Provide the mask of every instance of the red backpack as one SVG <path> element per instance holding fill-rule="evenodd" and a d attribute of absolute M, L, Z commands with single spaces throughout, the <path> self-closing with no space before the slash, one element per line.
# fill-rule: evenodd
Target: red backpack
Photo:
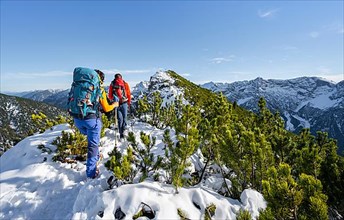
<path fill-rule="evenodd" d="M 112 94 L 118 97 L 119 98 L 119 102 L 122 103 L 128 102 L 129 106 L 130 105 L 131 99 L 130 89 L 128 83 L 121 79 L 122 78 L 116 78 L 118 79 L 114 79 L 111 84 L 112 88 Z"/>

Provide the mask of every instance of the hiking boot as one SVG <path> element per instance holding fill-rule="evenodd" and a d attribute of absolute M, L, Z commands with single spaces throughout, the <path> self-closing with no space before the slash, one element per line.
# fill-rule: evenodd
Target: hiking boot
<path fill-rule="evenodd" d="M 110 176 L 110 177 L 107 181 L 109 188 L 109 189 L 113 189 L 116 185 L 117 187 L 117 180 L 114 176 Z"/>
<path fill-rule="evenodd" d="M 100 171 L 98 167 L 97 166 L 96 171 L 94 177 L 91 178 L 94 179 L 95 179 L 99 177 L 100 175 Z"/>

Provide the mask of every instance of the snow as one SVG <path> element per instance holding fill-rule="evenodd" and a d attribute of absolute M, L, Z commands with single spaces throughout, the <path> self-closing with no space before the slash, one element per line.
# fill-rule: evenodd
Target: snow
<path fill-rule="evenodd" d="M 313 98 L 307 100 L 300 103 L 296 109 L 295 108 L 294 112 L 298 112 L 300 109 L 309 104 L 312 107 L 317 108 L 323 110 L 325 110 L 329 108 L 334 107 L 343 100 L 341 99 L 333 99 L 329 98 L 335 93 L 333 90 L 332 92 L 326 93 L 321 93 Z"/>
<path fill-rule="evenodd" d="M 287 118 L 286 123 L 286 129 L 290 131 L 294 131 L 295 129 L 294 125 L 291 123 L 291 118 L 289 113 L 285 111 L 284 114 L 285 117 Z"/>
<path fill-rule="evenodd" d="M 262 195 L 256 191 L 251 189 L 245 189 L 242 193 L 240 197 L 241 201 L 243 205 L 244 209 L 248 210 L 251 214 L 253 218 L 254 218 L 258 217 L 259 213 L 258 210 L 263 209 L 264 209 L 268 206 L 267 205 Z"/>
<path fill-rule="evenodd" d="M 6 111 L 11 112 L 12 112 L 13 115 L 17 115 L 19 112 L 19 105 L 18 105 L 11 103 L 7 103 L 6 109 Z"/>
<path fill-rule="evenodd" d="M 9 127 L 14 130 L 17 130 L 17 124 L 13 118 L 17 118 L 16 117 L 20 112 L 19 105 L 15 103 L 9 102 L 11 103 L 6 103 L 6 109 L 5 107 L 6 112 L 8 112 L 12 115 L 14 116 L 10 118 Z"/>
<path fill-rule="evenodd" d="M 301 124 L 303 128 L 310 128 L 310 122 L 307 120 L 301 117 L 296 115 L 291 115 L 298 120 L 299 120 L 299 121 Z"/>
<path fill-rule="evenodd" d="M 0 158 L 0 177 L 0 219 L 115 219 L 114 215 L 119 207 L 126 215 L 125 219 L 132 219 L 133 215 L 139 212 L 143 203 L 148 204 L 156 213 L 155 219 L 179 219 L 177 212 L 178 208 L 182 209 L 190 219 L 203 219 L 206 207 L 213 203 L 217 206 L 213 219 L 234 219 L 240 209 L 248 209 L 253 216 L 257 216 L 259 209 L 265 208 L 266 204 L 261 194 L 253 190 L 245 190 L 241 196 L 242 204 L 237 200 L 221 196 L 216 192 L 223 180 L 218 177 L 210 176 L 206 183 L 191 187 L 180 188 L 178 194 L 172 185 L 147 180 L 140 183 L 122 185 L 113 189 L 108 188 L 107 180 L 112 174 L 104 165 L 109 158 L 108 153 L 113 150 L 115 134 L 113 130 L 106 129 L 106 136 L 102 138 L 100 150 L 103 154 L 104 158 L 100 165 L 101 176 L 93 180 L 85 178 L 85 164 L 80 162 L 72 164 L 56 162 L 51 161 L 54 154 L 43 153 L 37 146 L 43 144 L 53 151 L 57 148 L 50 143 L 64 131 L 72 132 L 68 124 L 62 124 L 54 127 L 41 134 L 29 136 L 7 151 Z M 143 123 L 135 121 L 129 121 L 129 131 L 133 131 L 139 143 L 139 133 L 143 131 L 157 138 L 153 151 L 156 156 L 164 154 L 162 138 L 164 131 Z M 198 152 L 190 158 L 193 164 L 192 170 L 198 169 L 204 163 L 195 156 L 202 153 Z M 126 141 L 118 142 L 118 148 L 124 154 L 128 145 Z M 99 212 L 103 213 L 103 217 L 98 216 Z M 171 138 L 175 135 L 171 130 Z M 200 211 L 194 204 L 199 205 Z M 230 187 L 230 181 L 226 180 Z"/>
<path fill-rule="evenodd" d="M 175 80 L 169 76 L 167 72 L 163 71 L 159 71 L 154 75 L 151 77 L 154 78 L 158 81 L 162 82 L 164 81 L 168 81 L 174 83 Z"/>
<path fill-rule="evenodd" d="M 163 98 L 162 106 L 165 107 L 169 105 L 175 101 L 176 97 L 180 97 L 179 96 L 184 94 L 184 91 L 174 86 L 172 86 L 168 88 L 164 88 L 160 93 Z M 188 103 L 183 97 L 182 99 L 182 103 L 184 104 L 188 104 Z"/>
<path fill-rule="evenodd" d="M 309 103 L 308 99 L 307 101 L 301 102 L 294 111 L 296 113 L 302 108 L 308 104 Z"/>
<path fill-rule="evenodd" d="M 253 98 L 254 97 L 249 97 L 242 99 L 238 100 L 237 104 L 238 102 L 238 105 L 241 105 L 247 102 Z"/>
<path fill-rule="evenodd" d="M 163 100 L 162 101 L 162 106 L 165 107 L 169 105 L 174 102 L 177 97 L 182 96 L 182 103 L 184 104 L 188 104 L 188 103 L 183 96 L 185 92 L 184 91 L 184 90 L 174 85 L 175 81 L 167 72 L 163 71 L 159 71 L 151 77 L 149 82 L 142 82 L 136 85 L 133 89 L 132 93 L 135 97 L 139 97 L 138 100 L 144 94 L 145 94 L 149 97 L 151 97 L 154 92 L 158 91 Z"/>
<path fill-rule="evenodd" d="M 322 94 L 320 95 L 309 101 L 309 102 L 313 108 L 314 107 L 320 109 L 326 109 L 332 107 L 334 107 L 336 103 L 337 105 L 338 100 L 331 100 L 330 97 L 334 92 L 330 92 L 332 93 Z"/>
<path fill-rule="evenodd" d="M 16 127 L 15 122 L 11 121 L 10 122 L 9 127 L 14 130 L 18 129 L 17 128 L 17 125 Z"/>

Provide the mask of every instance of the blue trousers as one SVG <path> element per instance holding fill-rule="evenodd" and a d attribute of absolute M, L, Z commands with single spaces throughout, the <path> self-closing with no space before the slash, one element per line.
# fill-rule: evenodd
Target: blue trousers
<path fill-rule="evenodd" d="M 122 103 L 117 109 L 118 126 L 119 131 L 120 135 L 120 137 L 123 137 L 123 133 L 126 128 L 127 124 L 127 118 L 128 104 L 126 103 Z"/>
<path fill-rule="evenodd" d="M 87 135 L 88 146 L 87 147 L 88 149 L 86 167 L 86 173 L 87 177 L 93 178 L 95 176 L 96 168 L 97 163 L 99 159 L 99 151 L 100 135 L 101 131 L 102 123 L 100 118 L 88 119 L 83 120 L 74 118 L 74 122 L 76 126 L 80 131 L 82 134 Z"/>

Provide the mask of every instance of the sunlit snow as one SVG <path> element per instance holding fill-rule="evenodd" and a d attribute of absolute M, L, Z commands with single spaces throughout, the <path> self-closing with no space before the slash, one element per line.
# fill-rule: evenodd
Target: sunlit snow
<path fill-rule="evenodd" d="M 246 190 L 241 194 L 241 202 L 220 195 L 214 191 L 220 187 L 223 178 L 211 177 L 203 184 L 192 187 L 182 188 L 176 193 L 175 188 L 171 185 L 146 180 L 140 183 L 123 185 L 110 190 L 106 180 L 113 174 L 103 165 L 109 158 L 108 154 L 115 146 L 115 134 L 113 130 L 106 129 L 106 136 L 101 139 L 101 145 L 100 149 L 105 157 L 100 165 L 101 176 L 95 180 L 86 179 L 85 172 L 85 165 L 79 162 L 72 164 L 53 162 L 52 158 L 54 154 L 43 153 L 37 146 L 42 144 L 54 151 L 57 148 L 50 143 L 58 136 L 61 135 L 61 131 L 71 131 L 68 124 L 56 126 L 42 134 L 37 134 L 26 138 L 4 153 L 0 158 L 1 165 L 0 198 L 0 219 L 115 219 L 115 212 L 119 207 L 126 214 L 125 219 L 131 219 L 142 208 L 143 204 L 147 204 L 156 212 L 155 219 L 179 219 L 177 212 L 178 207 L 184 211 L 189 219 L 203 219 L 206 207 L 213 203 L 217 208 L 213 219 L 234 219 L 239 209 L 246 209 L 254 216 L 258 215 L 258 210 L 266 208 L 266 203 L 261 194 L 254 190 Z M 138 141 L 139 133 L 143 131 L 156 137 L 157 141 L 153 151 L 156 156 L 164 154 L 162 139 L 163 131 L 144 123 L 130 121 L 130 131 L 134 132 Z M 118 149 L 125 154 L 128 143 L 124 141 L 118 143 Z M 193 156 L 191 160 L 193 169 L 197 166 L 202 166 L 202 163 Z M 200 209 L 193 205 L 198 204 Z"/>

